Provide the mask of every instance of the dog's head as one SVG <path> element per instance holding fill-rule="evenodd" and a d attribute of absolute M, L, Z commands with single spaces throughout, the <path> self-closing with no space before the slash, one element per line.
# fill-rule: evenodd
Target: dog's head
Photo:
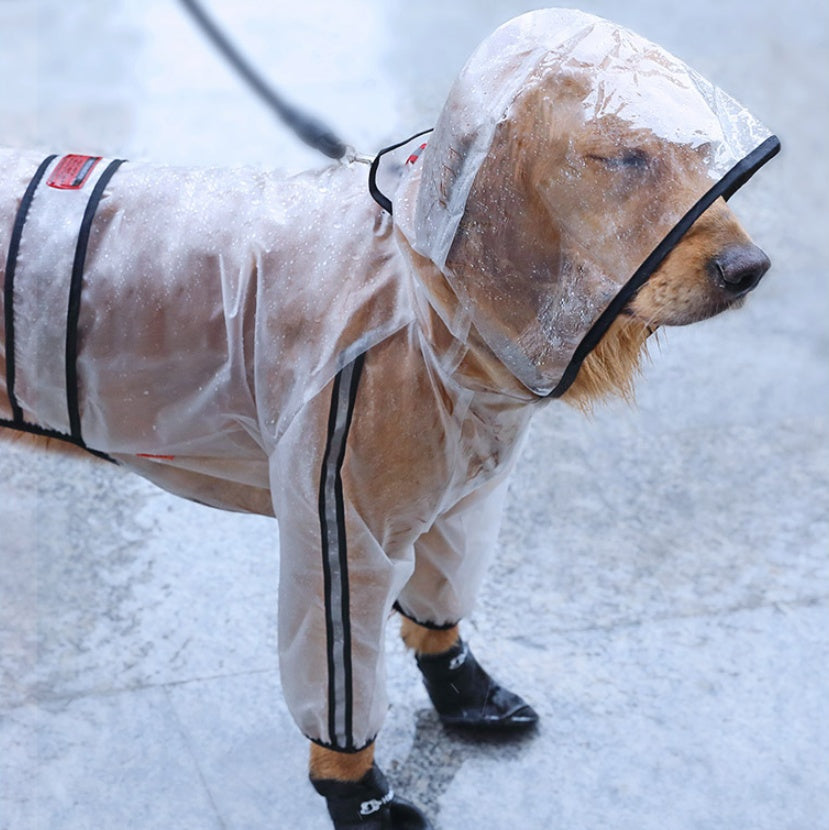
<path fill-rule="evenodd" d="M 486 343 L 524 385 L 539 395 L 562 395 L 609 330 L 636 323 L 644 335 L 655 327 L 695 322 L 732 306 L 759 282 L 770 262 L 748 237 L 722 199 L 739 187 L 780 145 L 738 104 L 662 49 L 615 25 L 574 11 L 552 10 L 524 15 L 501 28 L 474 53 L 454 87 L 408 193 L 399 223 L 412 248 L 438 265 L 467 315 L 454 326 L 474 325 Z"/>

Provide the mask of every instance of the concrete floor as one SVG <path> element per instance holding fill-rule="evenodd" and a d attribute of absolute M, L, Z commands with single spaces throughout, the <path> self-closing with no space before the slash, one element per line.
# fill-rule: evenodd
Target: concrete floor
<path fill-rule="evenodd" d="M 589 0 L 581 7 L 622 21 L 677 53 L 747 104 L 782 137 L 784 152 L 733 202 L 775 266 L 743 310 L 667 335 L 639 387 L 638 408 L 610 405 L 587 419 L 557 404 L 537 416 L 512 488 L 497 561 L 466 634 L 481 659 L 535 704 L 544 719 L 538 731 L 518 741 L 473 741 L 444 731 L 430 710 L 411 661 L 390 633 L 390 709 L 378 756 L 396 787 L 426 808 L 439 830 L 479 827 L 495 830 L 826 830 L 829 826 L 829 257 L 826 196 L 829 6 L 807 2 L 697 2 L 670 10 L 653 0 Z M 325 806 L 305 782 L 305 748 L 281 699 L 275 652 L 277 545 L 273 522 L 214 511 L 176 499 L 115 468 L 3 445 L 0 497 L 0 826 L 4 830 L 326 828 Z M 0 2 L 0 143 L 192 163 L 250 162 L 294 170 L 321 162 L 287 135 L 198 39 L 173 0 L 60 2 Z M 433 122 L 452 77 L 476 42 L 525 5 L 507 0 L 443 2 L 305 0 L 278 10 L 252 0 L 212 0 L 211 6 L 261 68 L 294 99 L 323 115 L 366 153 Z"/>

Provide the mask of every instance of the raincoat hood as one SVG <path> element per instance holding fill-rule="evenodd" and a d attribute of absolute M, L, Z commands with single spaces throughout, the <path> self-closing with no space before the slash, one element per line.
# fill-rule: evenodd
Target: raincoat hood
<path fill-rule="evenodd" d="M 448 320 L 445 306 L 436 305 L 453 334 L 463 341 L 473 325 L 500 360 L 534 394 L 558 396 L 571 384 L 581 363 L 626 304 L 702 212 L 720 195 L 727 198 L 779 149 L 779 141 L 741 105 L 663 49 L 620 26 L 578 11 L 553 9 L 528 13 L 503 25 L 474 52 L 455 83 L 426 148 L 394 196 L 395 223 L 412 249 L 436 263 L 459 302 Z"/>

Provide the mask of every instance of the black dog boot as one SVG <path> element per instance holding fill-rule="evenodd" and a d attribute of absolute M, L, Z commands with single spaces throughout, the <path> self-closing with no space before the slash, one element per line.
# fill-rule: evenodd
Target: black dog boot
<path fill-rule="evenodd" d="M 325 797 L 335 830 L 433 830 L 425 816 L 413 805 L 395 796 L 382 772 L 376 765 L 358 782 L 348 782 L 333 780 L 310 780 L 317 792 Z"/>
<path fill-rule="evenodd" d="M 538 722 L 538 714 L 522 698 L 499 685 L 479 664 L 465 643 L 461 640 L 448 651 L 435 655 L 416 655 L 417 664 L 422 674 L 429 697 L 444 724 L 459 727 L 513 730 L 526 728 Z"/>

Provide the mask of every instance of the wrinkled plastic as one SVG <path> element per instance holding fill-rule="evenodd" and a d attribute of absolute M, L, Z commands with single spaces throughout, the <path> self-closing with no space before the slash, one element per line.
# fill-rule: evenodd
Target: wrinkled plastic
<path fill-rule="evenodd" d="M 599 316 L 681 218 L 737 165 L 771 137 L 770 132 L 734 100 L 663 49 L 613 23 L 574 10 L 544 10 L 526 14 L 502 26 L 475 51 L 455 83 L 420 163 L 395 197 L 395 220 L 414 249 L 437 264 L 461 301 L 461 314 L 445 321 L 461 340 L 473 324 L 496 354 L 529 389 L 543 396 L 557 387 L 578 346 Z M 534 201 L 544 204 L 545 222 L 538 224 Z M 535 191 L 526 188 L 526 181 L 539 181 Z"/>
<path fill-rule="evenodd" d="M 339 368 L 411 320 L 407 291 L 392 260 L 388 234 L 366 195 L 360 169 L 336 168 L 286 179 L 277 174 L 240 169 L 190 170 L 127 162 L 114 175 L 96 212 L 86 261 L 79 327 L 83 338 L 78 360 L 84 404 L 83 436 L 88 446 L 123 455 L 143 454 L 220 460 L 222 476 L 227 477 L 228 463 L 239 462 L 239 482 L 268 488 L 267 459 L 296 412 L 330 380 Z M 56 430 L 68 432 L 64 364 L 68 286 L 82 212 L 95 179 L 90 179 L 81 191 L 60 191 L 41 184 L 28 211 L 17 266 L 15 305 L 18 374 L 16 393 L 26 414 Z M 3 155 L 4 218 L 10 226 L 19 199 L 42 155 L 9 153 Z"/>
<path fill-rule="evenodd" d="M 447 625 L 468 613 L 497 533 L 507 467 L 530 411 L 504 413 L 496 395 L 476 393 L 448 374 L 413 311 L 411 278 L 393 238 L 391 219 L 368 197 L 364 165 L 341 166 L 292 178 L 248 170 L 189 170 L 126 162 L 113 175 L 94 214 L 83 273 L 77 340 L 77 373 L 82 440 L 172 492 L 218 507 L 278 515 L 280 540 L 279 640 L 284 693 L 304 734 L 329 745 L 354 748 L 374 738 L 386 711 L 381 642 L 395 600 L 420 620 Z M 350 645 L 353 656 L 353 727 L 347 732 L 330 726 L 327 709 L 328 661 L 319 497 L 333 378 L 359 356 L 393 339 L 426 375 L 427 410 L 436 419 L 443 458 L 432 448 L 423 450 L 433 471 L 418 502 L 405 500 L 380 516 L 376 510 L 389 447 L 360 437 L 349 439 L 349 465 L 363 465 L 364 473 L 349 479 L 342 508 L 351 592 Z M 14 394 L 25 424 L 68 436 L 66 355 L 68 297 L 81 224 L 90 193 L 110 161 L 103 158 L 81 190 L 56 190 L 45 184 L 61 159 L 50 164 L 26 214 L 11 294 L 0 315 L 0 346 L 7 345 L 8 307 L 14 328 Z M 0 267 L 6 263 L 11 231 L 21 199 L 43 156 L 0 150 Z M 399 415 L 419 392 L 409 376 L 392 369 L 393 384 L 378 401 L 358 397 L 356 422 L 378 406 L 384 419 L 397 423 L 395 442 L 415 446 L 424 428 Z M 13 415 L 5 374 L 0 370 L 0 418 L 8 424 Z M 462 461 L 485 456 L 473 474 Z M 500 443 L 500 464 L 487 458 Z M 496 444 L 488 432 L 498 423 Z"/>
<path fill-rule="evenodd" d="M 694 205 L 769 136 L 741 107 L 663 51 L 622 29 L 576 11 L 533 12 L 499 29 L 473 56 L 455 86 L 424 152 L 391 175 L 394 220 L 368 197 L 365 165 L 350 164 L 292 178 L 248 170 L 185 170 L 126 162 L 110 178 L 95 211 L 83 266 L 76 345 L 77 396 L 82 440 L 171 491 L 214 506 L 277 515 L 280 535 L 279 649 L 285 698 L 302 732 L 322 744 L 353 751 L 374 738 L 385 716 L 383 633 L 394 603 L 419 622 L 445 627 L 469 613 L 496 537 L 507 477 L 537 396 L 554 390 L 601 313 L 627 288 L 644 260 Z M 13 281 L 7 280 L 0 323 L 7 369 L 0 380 L 0 421 L 15 423 L 9 383 L 26 426 L 65 434 L 71 430 L 67 308 L 81 225 L 91 191 L 109 165 L 105 158 L 77 191 L 47 186 L 54 160 L 25 217 Z M 0 151 L 0 266 L 6 263 L 17 209 L 42 156 Z M 447 304 L 411 254 L 411 248 L 437 265 L 459 302 Z M 502 363 L 469 346 L 473 326 Z"/>

